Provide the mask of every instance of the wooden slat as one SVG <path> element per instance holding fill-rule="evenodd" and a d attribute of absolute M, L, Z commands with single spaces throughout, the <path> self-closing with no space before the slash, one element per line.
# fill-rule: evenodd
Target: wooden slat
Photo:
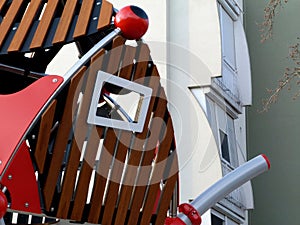
<path fill-rule="evenodd" d="M 155 225 L 164 225 L 165 219 L 166 219 L 167 211 L 170 205 L 170 200 L 172 197 L 173 193 L 176 183 L 178 180 L 178 175 L 177 173 L 173 175 L 167 180 L 161 195 L 161 199 L 159 207 L 157 211 L 157 215 L 155 223 Z M 178 165 L 177 160 L 175 160 L 173 169 L 178 169 Z"/>
<path fill-rule="evenodd" d="M 48 148 L 50 135 L 52 126 L 53 126 L 53 120 L 55 112 L 56 104 L 57 100 L 54 100 L 43 114 L 41 117 L 41 121 L 39 130 L 37 143 L 36 148 L 34 154 L 37 166 L 39 170 L 39 173 L 43 174 L 45 162 L 47 154 L 47 150 Z"/>
<path fill-rule="evenodd" d="M 97 139 L 99 144 L 99 135 L 101 136 L 101 134 L 96 134 L 97 133 L 93 127 L 92 134 L 92 140 L 89 141 L 87 146 L 86 153 L 87 158 L 83 161 L 82 169 L 77 186 L 71 218 L 73 219 L 80 220 L 83 212 L 83 208 L 82 205 L 85 204 L 87 195 L 89 180 L 88 178 L 91 176 L 92 170 L 90 165 L 94 165 L 97 151 L 98 148 L 95 146 L 96 144 L 94 139 Z M 108 57 L 109 57 L 108 66 L 107 64 L 106 72 L 111 73 L 116 73 L 118 69 L 122 51 L 123 45 L 126 41 L 121 36 L 117 36 L 117 37 L 113 39 L 112 48 Z M 88 110 L 90 103 L 92 95 L 93 87 L 95 83 L 94 78 L 93 80 L 89 79 L 91 83 L 87 85 L 86 90 L 84 94 L 84 99 L 82 105 L 82 110 Z M 83 118 L 87 118 L 88 111 L 83 114 Z M 96 79 L 97 73 L 93 74 L 89 74 L 89 78 L 94 75 Z M 86 95 L 91 96 L 91 97 L 86 97 Z M 81 129 L 82 132 L 82 126 Z"/>
<path fill-rule="evenodd" d="M 96 80 L 96 72 L 94 69 L 90 69 L 88 75 L 87 81 L 84 92 L 84 97 L 82 101 L 76 125 L 75 126 L 74 137 L 72 143 L 71 151 L 67 167 L 65 173 L 65 178 L 63 182 L 60 202 L 58 208 L 57 217 L 67 218 L 71 201 L 73 194 L 79 163 L 80 157 L 82 150 L 83 144 L 85 140 L 88 130 L 87 118 L 89 107 L 90 102 L 92 97 L 93 88 Z M 101 69 L 103 57 L 105 51 L 103 49 L 96 55 L 100 59 L 97 63 Z"/>
<path fill-rule="evenodd" d="M 109 56 L 111 60 L 108 61 L 108 64 L 105 70 L 108 73 L 113 74 L 117 74 L 119 67 L 122 51 L 125 40 L 123 37 L 119 36 L 118 36 L 113 39 L 113 44 L 112 48 L 109 53 L 111 55 Z"/>
<path fill-rule="evenodd" d="M 147 44 L 141 43 L 140 44 L 138 47 L 139 49 L 139 57 L 137 61 L 137 64 L 135 72 L 136 75 L 134 79 L 137 80 L 140 78 L 141 78 L 146 75 L 148 67 L 148 63 L 149 63 L 151 59 L 150 58 L 150 50 Z"/>
<path fill-rule="evenodd" d="M 77 98 L 79 94 L 77 89 L 86 69 L 84 66 L 71 80 L 67 98 L 63 114 L 58 131 L 55 143 L 54 145 L 53 154 L 49 169 L 49 172 L 46 179 L 43 191 L 45 203 L 46 210 L 50 210 L 51 205 L 56 186 L 57 180 L 59 176 L 62 163 L 65 152 L 68 142 L 70 131 L 72 127 L 72 111 L 73 107 L 72 107 L 74 99 Z"/>
<path fill-rule="evenodd" d="M 136 48 L 131 46 L 126 46 L 126 47 L 120 71 L 120 77 L 124 78 L 125 79 L 130 80 L 130 79 L 132 75 L 134 64 L 133 66 L 133 61 L 135 57 L 136 52 Z"/>
<path fill-rule="evenodd" d="M 108 152 L 112 156 L 117 140 L 116 134 L 109 128 L 105 138 L 104 145 L 105 152 L 101 151 L 100 161 L 95 180 L 94 189 L 92 194 L 91 203 L 91 207 L 89 215 L 88 221 L 92 223 L 98 223 L 98 220 L 101 213 L 102 205 L 106 183 L 107 183 L 107 178 L 111 160 L 107 159 L 106 154 L 104 153 Z M 131 48 L 126 55 L 131 55 L 132 58 L 131 63 L 131 69 L 129 73 L 129 76 L 124 73 L 125 77 L 129 79 L 131 76 L 131 71 L 133 66 L 132 64 L 134 56 L 133 51 L 135 54 L 135 48 Z M 122 162 L 124 155 L 119 155 L 123 151 L 119 150 L 116 157 Z M 117 38 L 114 45 L 123 44 L 123 40 Z M 108 67 L 110 71 L 115 71 L 115 66 L 109 65 Z M 117 188 L 118 184 L 113 184 L 108 186 L 113 189 Z M 127 136 L 130 134 L 127 132 L 122 132 L 121 139 L 124 135 Z M 119 147 L 119 149 L 125 148 L 122 142 Z M 111 199 L 111 191 L 108 191 L 108 198 Z M 104 222 L 110 220 L 105 215 Z M 131 138 L 127 137 L 129 138 L 124 138 L 129 140 Z M 111 208 L 108 204 L 107 208 Z M 116 55 L 119 57 L 120 53 Z M 114 60 L 109 60 L 112 61 Z"/>
<path fill-rule="evenodd" d="M 88 189 L 90 177 L 92 172 L 92 168 L 95 163 L 95 158 L 97 153 L 99 142 L 103 132 L 102 129 L 97 129 L 93 126 L 91 137 L 87 137 L 86 135 L 90 127 L 87 123 L 87 119 L 93 94 L 94 86 L 96 82 L 97 74 L 92 69 L 88 75 L 87 83 L 84 91 L 78 119 L 75 130 L 75 135 L 76 143 L 79 147 L 83 146 L 83 142 L 86 140 L 88 141 L 86 149 L 84 161 L 82 163 L 82 167 L 78 181 L 74 202 L 74 206 L 71 214 L 71 218 L 75 220 L 81 220 L 81 218 L 86 200 Z M 67 172 L 67 171 L 65 176 L 69 176 Z"/>
<path fill-rule="evenodd" d="M 75 10 L 77 4 L 77 0 L 67 0 L 66 4 L 65 4 L 63 12 L 56 30 L 56 32 L 52 44 L 61 43 L 65 41 L 71 22 L 72 21 Z"/>
<path fill-rule="evenodd" d="M 70 205 L 71 201 L 74 191 L 77 174 L 80 163 L 80 158 L 82 150 L 83 143 L 82 139 L 85 139 L 83 138 L 85 137 L 81 138 L 80 143 L 77 144 L 77 139 L 73 138 L 70 153 L 68 160 L 67 166 L 65 171 L 63 183 L 61 193 L 61 197 L 59 201 L 58 209 L 56 217 L 60 218 L 67 219 L 70 208 Z"/>
<path fill-rule="evenodd" d="M 134 195 L 132 201 L 132 205 L 130 210 L 130 214 L 128 224 L 138 224 L 139 213 L 143 203 L 145 194 L 146 193 L 147 185 L 149 181 L 151 172 L 151 167 L 155 154 L 156 147 L 159 139 L 159 135 L 165 124 L 162 119 L 157 119 L 163 117 L 167 109 L 167 103 L 164 99 L 159 99 L 152 121 L 150 129 L 151 134 L 148 140 L 144 157 L 141 163 L 142 171 L 139 175 L 137 183 L 142 185 L 138 185 L 135 189 Z"/>
<path fill-rule="evenodd" d="M 75 187 L 75 183 L 80 162 L 79 163 L 80 157 L 82 152 L 83 144 L 88 134 L 89 127 L 87 123 L 87 118 L 89 107 L 90 102 L 92 97 L 93 86 L 96 80 L 96 75 L 88 73 L 88 77 L 87 82 L 85 89 L 84 97 L 81 103 L 80 110 L 77 121 L 75 127 L 74 137 L 72 143 L 71 151 L 68 163 L 65 174 L 65 178 L 63 183 L 60 202 L 59 204 L 58 213 L 57 212 L 58 217 L 66 218 L 69 212 L 69 208 Z"/>
<path fill-rule="evenodd" d="M 114 212 L 118 198 L 118 193 L 122 175 L 125 164 L 126 155 L 128 154 L 128 148 L 129 148 L 132 136 L 132 133 L 128 131 L 123 131 L 118 135 L 117 144 L 117 148 L 115 152 L 114 164 L 112 166 L 108 184 L 107 192 L 104 204 L 104 208 L 103 217 L 101 223 L 101 224 L 105 225 L 109 225 L 112 224 L 113 214 L 112 212 Z M 112 156 L 113 156 L 112 152 L 107 152 Z M 104 159 L 108 157 L 103 157 L 102 162 Z M 119 132 L 117 131 L 115 130 L 115 132 Z"/>
<path fill-rule="evenodd" d="M 165 135 L 160 135 L 165 138 L 164 139 L 161 143 L 159 147 L 159 149 L 156 160 L 155 165 L 160 165 L 154 167 L 151 184 L 149 187 L 146 198 L 146 203 L 144 206 L 144 208 L 141 220 L 141 225 L 148 225 L 150 222 L 154 205 L 155 205 L 156 197 L 160 187 L 160 183 L 158 181 L 162 178 L 164 170 L 160 163 L 167 159 L 174 136 L 174 133 L 172 125 L 171 119 L 169 116 L 168 120 Z"/>
<path fill-rule="evenodd" d="M 0 0 L 0 10 L 1 12 L 2 8 L 5 4 L 5 0 Z"/>
<path fill-rule="evenodd" d="M 93 127 L 86 147 L 84 159 L 82 163 L 82 167 L 81 169 L 76 188 L 73 207 L 71 215 L 71 219 L 74 220 L 81 221 L 88 194 L 90 181 L 93 169 L 93 167 L 95 163 L 97 152 L 99 146 L 100 138 L 103 134 L 103 128 L 98 127 L 98 130 L 94 125 Z"/>
<path fill-rule="evenodd" d="M 8 49 L 9 52 L 14 51 L 19 51 L 21 48 L 26 38 L 26 34 L 27 35 L 30 28 L 42 2 L 41 0 L 31 0 L 31 1 L 25 15 L 23 17 L 18 28 L 10 45 Z"/>
<path fill-rule="evenodd" d="M 106 185 L 110 166 L 113 159 L 114 152 L 117 141 L 116 133 L 112 128 L 108 128 L 104 141 L 100 157 L 100 162 L 97 167 L 95 179 L 90 205 L 90 210 L 88 220 L 88 222 L 93 223 L 98 223 L 102 208 L 102 204 Z"/>
<path fill-rule="evenodd" d="M 94 0 L 83 0 L 76 25 L 73 36 L 75 38 L 85 35 L 87 31 L 93 7 L 94 3 Z"/>
<path fill-rule="evenodd" d="M 48 1 L 48 2 L 43 15 L 40 21 L 34 36 L 30 46 L 31 49 L 43 47 L 42 46 L 45 40 L 49 29 L 54 17 L 56 9 L 58 5 L 59 0 L 50 0 L 52 1 Z"/>
<path fill-rule="evenodd" d="M 100 11 L 100 15 L 99 15 L 97 28 L 98 30 L 104 27 L 109 25 L 111 22 L 111 18 L 113 10 L 113 5 L 109 2 L 105 0 L 102 0 L 102 3 Z"/>
<path fill-rule="evenodd" d="M 142 149 L 143 151 L 144 140 L 145 142 L 148 132 L 148 126 L 153 109 L 155 101 L 155 97 L 152 97 L 149 106 L 145 121 L 143 132 L 136 135 L 132 149 L 130 150 L 130 154 L 128 162 L 129 167 L 127 169 L 124 176 L 124 183 L 122 186 L 120 193 L 120 197 L 118 210 L 116 216 L 115 224 L 124 224 L 131 198 L 133 189 L 135 184 L 135 180 L 138 173 L 137 168 L 139 165 L 143 154 Z M 144 75 L 138 74 L 137 76 L 140 77 Z M 148 64 L 146 66 L 148 69 Z"/>
<path fill-rule="evenodd" d="M 19 1 L 12 1 L 12 2 L 0 26 L 0 31 L 1 29 L 0 36 L 0 46 L 2 46 L 3 42 L 10 31 L 10 30 L 13 25 L 15 19 L 23 3 L 23 1 L 21 0 L 17 0 Z"/>

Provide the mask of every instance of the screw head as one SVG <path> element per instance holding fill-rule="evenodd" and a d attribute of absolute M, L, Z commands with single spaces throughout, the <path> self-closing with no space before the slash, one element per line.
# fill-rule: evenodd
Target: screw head
<path fill-rule="evenodd" d="M 54 83 L 58 82 L 58 80 L 59 79 L 55 78 L 53 79 L 52 80 L 53 84 Z"/>
<path fill-rule="evenodd" d="M 10 175 L 12 174 L 8 175 L 8 180 L 12 180 L 12 175 Z"/>

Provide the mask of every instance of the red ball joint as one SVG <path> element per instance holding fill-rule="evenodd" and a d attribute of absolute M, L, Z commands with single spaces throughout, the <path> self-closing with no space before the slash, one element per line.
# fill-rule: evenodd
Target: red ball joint
<path fill-rule="evenodd" d="M 7 199 L 4 193 L 0 190 L 0 219 L 3 218 L 3 217 L 5 214 L 6 213 L 8 204 Z"/>
<path fill-rule="evenodd" d="M 180 212 L 186 215 L 190 220 L 192 225 L 200 225 L 201 223 L 201 217 L 197 211 L 193 206 L 193 205 L 186 203 L 184 203 L 179 206 L 179 212 Z"/>
<path fill-rule="evenodd" d="M 122 8 L 115 16 L 114 22 L 115 26 L 121 29 L 122 33 L 123 36 L 127 39 L 132 40 L 136 40 L 141 38 L 146 32 L 148 28 L 149 22 L 147 14 L 140 8 L 136 6 L 127 6 L 123 8 Z"/>

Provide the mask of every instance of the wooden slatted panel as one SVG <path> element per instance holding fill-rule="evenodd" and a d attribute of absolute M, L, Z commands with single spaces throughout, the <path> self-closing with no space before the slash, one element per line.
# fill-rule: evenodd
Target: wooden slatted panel
<path fill-rule="evenodd" d="M 88 125 L 86 122 L 87 115 L 89 107 L 85 106 L 88 104 L 86 102 L 90 100 L 92 94 L 85 93 L 85 97 L 82 103 L 75 128 L 74 137 L 72 141 L 72 145 L 69 158 L 65 172 L 65 176 L 62 187 L 61 198 L 59 204 L 57 216 L 64 218 L 68 218 L 69 213 L 69 209 L 75 188 L 75 184 L 80 163 L 80 158 L 83 151 L 84 142 L 88 134 Z M 93 90 L 93 85 L 96 77 L 89 74 L 87 83 L 85 91 L 90 92 Z M 80 206 L 84 208 L 84 205 Z M 83 195 L 86 193 L 82 193 Z"/>
<path fill-rule="evenodd" d="M 12 1 L 12 2 L 1 24 L 0 25 L 0 31 L 1 29 L 0 36 L 0 45 L 1 47 L 3 43 L 10 30 L 13 25 L 15 19 L 23 3 L 23 1 L 21 0 L 17 0 L 19 1 Z"/>
<path fill-rule="evenodd" d="M 148 110 L 145 121 L 145 125 L 142 133 L 135 134 L 133 146 L 131 150 L 130 149 L 130 154 L 128 162 L 129 168 L 125 172 L 124 179 L 124 183 L 121 188 L 120 195 L 119 205 L 116 216 L 115 224 L 125 224 L 125 221 L 130 202 L 135 183 L 135 179 L 138 173 L 137 169 L 140 163 L 143 154 L 142 149 L 148 133 L 148 126 L 154 106 L 155 98 L 151 98 Z M 146 54 L 148 57 L 147 63 L 150 58 L 149 49 L 142 46 L 140 52 L 139 59 L 138 57 L 138 62 L 141 62 L 140 57 L 145 57 Z M 141 74 L 136 71 L 134 79 L 144 77 L 148 68 L 148 63 L 143 64 L 145 73 Z"/>
<path fill-rule="evenodd" d="M 106 135 L 104 138 L 104 141 L 100 157 L 100 162 L 97 166 L 94 185 L 90 204 L 91 205 L 88 220 L 88 222 L 94 223 L 98 223 L 102 208 L 102 204 L 104 196 L 105 189 L 109 172 L 109 168 L 110 168 L 112 160 L 112 157 L 114 154 L 115 147 L 117 143 L 117 134 L 115 130 L 111 128 L 108 128 Z"/>
<path fill-rule="evenodd" d="M 111 219 L 113 214 L 111 213 L 115 208 L 115 203 L 117 199 L 116 191 L 119 187 L 119 183 L 115 181 L 121 178 L 113 171 L 120 171 L 121 167 L 116 167 L 118 168 L 112 170 L 113 181 L 109 181 L 109 187 L 105 205 L 105 209 L 103 219 L 101 222 L 103 224 L 110 224 Z M 114 39 L 114 47 L 110 54 L 110 58 L 114 60 L 109 61 L 106 71 L 110 73 L 117 73 L 119 65 L 119 59 L 123 49 L 116 46 L 124 43 L 124 39 L 119 37 Z M 135 48 L 128 46 L 125 51 L 125 56 L 122 61 L 128 60 L 128 64 L 126 64 L 126 71 L 121 68 L 120 76 L 126 79 L 130 79 L 133 66 L 133 61 L 135 54 Z M 102 205 L 102 196 L 99 201 L 95 202 L 95 198 L 92 197 L 92 204 L 89 219 L 90 222 L 97 222 L 102 209 L 96 203 Z M 94 194 L 97 193 L 97 195 L 103 196 L 103 194 L 106 184 L 106 177 L 98 176 L 98 172 L 96 178 L 95 184 L 101 186 L 100 191 L 102 193 L 98 193 L 99 188 L 95 190 Z M 101 170 L 100 174 L 108 174 L 109 164 L 109 160 L 106 160 L 105 154 L 100 157 L 99 169 Z M 116 153 L 116 157 L 120 162 L 124 162 L 126 154 L 122 149 L 127 150 L 125 144 L 121 141 L 122 143 L 118 144 L 118 149 Z M 104 148 L 113 156 L 114 146 L 110 145 L 111 143 L 104 142 Z M 116 136 L 110 132 L 108 132 L 109 136 L 104 139 L 112 138 L 111 139 L 113 143 L 117 143 Z M 130 140 L 130 132 L 122 132 L 119 138 L 126 137 L 125 139 Z M 121 176 L 121 174 L 118 175 Z"/>
<path fill-rule="evenodd" d="M 49 170 L 44 186 L 43 191 L 45 203 L 45 208 L 49 211 L 51 207 L 52 201 L 54 194 L 58 178 L 60 174 L 60 171 L 65 152 L 67 146 L 71 128 L 72 128 L 72 108 L 74 98 L 78 98 L 79 93 L 77 89 L 84 74 L 86 69 L 84 66 L 71 80 L 70 86 L 68 92 L 67 98 L 62 118 L 59 126 L 57 135 L 53 150 L 53 154 L 49 168 Z"/>
<path fill-rule="evenodd" d="M 159 181 L 163 175 L 164 171 L 164 169 L 161 165 L 161 161 L 162 162 L 167 159 L 174 136 L 174 132 L 173 130 L 171 118 L 169 117 L 167 122 L 167 126 L 165 131 L 165 135 L 162 135 L 164 138 L 159 147 L 159 148 L 156 160 L 155 165 L 160 165 L 154 167 L 151 184 L 149 187 L 147 194 L 142 216 L 140 224 L 143 225 L 149 225 L 150 223 L 152 214 L 156 199 L 158 191 L 160 190 L 160 183 L 157 183 L 158 179 Z"/>
<path fill-rule="evenodd" d="M 57 216 L 61 218 L 67 218 L 69 213 L 69 209 L 71 202 L 75 186 L 75 183 L 80 162 L 79 162 L 82 151 L 84 141 L 85 141 L 88 130 L 88 126 L 87 122 L 86 122 L 94 85 L 96 80 L 96 72 L 92 68 L 88 73 L 86 84 L 84 92 L 84 97 L 81 104 L 77 122 L 75 126 L 74 136 L 71 149 L 67 167 L 65 172 L 65 176 L 62 187 L 61 197 L 58 209 Z M 99 59 L 97 63 L 99 64 L 99 68 L 103 67 L 102 66 L 103 56 L 105 52 L 102 48 L 98 54 Z"/>
<path fill-rule="evenodd" d="M 92 11 L 94 3 L 94 0 L 83 0 L 82 3 L 78 18 L 74 32 L 73 37 L 76 38 L 80 36 L 82 36 L 86 34 L 88 27 Z"/>
<path fill-rule="evenodd" d="M 90 204 L 90 210 L 88 216 L 88 222 L 94 223 L 98 223 L 99 218 L 102 205 L 102 200 L 106 183 L 106 178 L 99 175 L 100 173 L 100 169 L 104 174 L 106 170 L 98 167 L 96 170 L 93 189 Z M 91 58 L 91 73 L 97 73 L 97 72 L 102 66 L 105 50 L 103 50 Z M 115 145 L 114 139 L 115 141 L 114 135 L 111 140 L 113 140 L 110 142 L 108 137 L 107 142 L 113 146 Z M 105 167 L 106 169 L 105 165 L 109 163 L 108 168 L 110 164 L 109 162 L 106 162 L 99 165 Z M 106 134 L 106 138 L 109 134 L 109 128 Z M 107 145 L 105 141 L 102 145 Z"/>
<path fill-rule="evenodd" d="M 138 185 L 135 189 L 134 195 L 132 201 L 128 223 L 129 224 L 138 224 L 138 220 L 140 211 L 141 210 L 145 195 L 151 172 L 152 165 L 155 154 L 156 147 L 159 139 L 159 135 L 165 124 L 162 119 L 158 119 L 164 116 L 167 109 L 167 102 L 163 99 L 159 98 L 154 115 L 152 121 L 150 129 L 150 136 L 147 143 L 145 154 L 141 163 L 142 169 L 143 169 L 143 173 L 139 175 L 137 183 L 144 184 L 142 185 Z M 156 82 L 158 81 L 153 81 Z"/>
<path fill-rule="evenodd" d="M 31 49 L 43 47 L 42 46 L 46 38 L 48 31 L 49 30 L 54 17 L 57 6 L 58 6 L 59 0 L 50 0 L 52 1 L 48 1 L 48 2 L 43 15 L 39 23 L 30 46 Z"/>
<path fill-rule="evenodd" d="M 49 144 L 49 140 L 52 126 L 53 126 L 53 122 L 56 106 L 56 100 L 54 100 L 43 114 L 41 117 L 41 121 L 38 136 L 37 144 L 35 150 L 34 156 L 35 156 L 36 163 L 40 173 L 43 174 L 45 162 L 47 154 L 47 149 Z"/>
<path fill-rule="evenodd" d="M 90 181 L 93 169 L 93 167 L 95 164 L 95 160 L 97 152 L 99 146 L 100 138 L 103 134 L 104 129 L 100 127 L 97 127 L 93 126 L 91 133 L 89 136 L 89 140 L 88 140 L 84 156 L 84 161 L 81 163 L 83 164 L 81 169 L 76 188 L 73 207 L 71 215 L 71 219 L 74 220 L 81 221 L 88 194 Z"/>
<path fill-rule="evenodd" d="M 52 43 L 55 44 L 64 42 L 67 36 L 68 31 L 71 24 L 77 3 L 77 0 L 67 0 L 66 4 L 65 4 L 63 12 L 61 17 Z"/>
<path fill-rule="evenodd" d="M 109 25 L 111 22 L 111 18 L 113 10 L 113 5 L 107 1 L 106 0 L 102 0 L 102 3 L 100 13 L 98 20 L 97 30 L 98 28 L 98 30 L 104 27 Z"/>
<path fill-rule="evenodd" d="M 112 158 L 108 159 L 106 152 L 109 153 L 109 156 L 112 156 L 117 140 L 123 140 L 118 145 L 116 157 L 120 162 L 124 162 L 124 158 L 127 153 L 126 145 L 129 146 L 129 143 L 127 143 L 130 139 L 131 133 L 129 132 L 123 131 L 120 135 L 119 139 L 117 139 L 116 134 L 117 131 L 114 131 L 109 127 L 104 142 L 104 146 L 100 156 L 100 160 L 96 175 L 95 181 L 94 188 L 91 199 L 91 207 L 88 219 L 89 222 L 94 223 L 98 223 L 101 212 L 102 207 L 102 203 L 110 165 Z M 133 61 L 135 54 L 136 48 L 130 46 L 126 46 L 125 54 L 122 61 L 124 66 L 120 72 L 120 76 L 125 79 L 130 79 L 133 68 Z M 115 74 L 117 68 L 115 63 L 110 61 L 110 64 L 107 69 Z M 111 196 L 110 191 L 109 192 L 107 199 L 111 199 L 110 203 L 114 201 L 113 197 L 117 197 L 116 193 L 113 194 L 116 196 Z M 108 186 L 113 190 L 117 189 L 118 184 L 113 184 Z M 115 208 L 108 205 L 107 207 L 114 209 Z M 119 38 L 118 42 L 122 40 Z M 116 181 L 117 178 L 117 177 L 113 180 Z M 129 62 L 125 64 L 125 62 Z"/>
<path fill-rule="evenodd" d="M 102 132 L 97 132 L 95 126 L 92 126 L 91 138 L 89 137 L 87 146 L 85 154 L 85 159 L 83 162 L 77 186 L 76 191 L 74 202 L 74 206 L 72 211 L 71 218 L 80 221 L 82 217 L 83 211 L 83 207 L 86 202 L 88 191 L 88 186 L 92 172 L 92 166 L 94 165 L 100 139 Z M 112 48 L 110 54 L 106 56 L 109 57 L 108 61 L 108 65 L 106 69 L 107 73 L 115 73 L 117 72 L 120 59 L 122 51 L 123 45 L 125 41 L 122 37 L 119 36 L 113 39 Z M 90 104 L 94 87 L 97 72 L 93 71 L 94 74 L 89 74 L 88 83 L 84 95 L 84 99 L 81 107 L 84 112 L 80 114 L 80 118 L 82 117 L 85 122 L 87 117 Z M 80 132 L 82 132 L 83 127 L 80 125 Z"/>
<path fill-rule="evenodd" d="M 10 45 L 8 49 L 9 52 L 14 51 L 19 51 L 21 48 L 25 40 L 29 30 L 32 24 L 37 13 L 42 2 L 41 0 L 31 0 L 31 1 L 25 15 L 24 15 L 18 28 Z"/>
<path fill-rule="evenodd" d="M 132 133 L 128 131 L 120 131 L 120 135 L 118 137 L 118 142 L 114 160 L 115 163 L 112 165 L 111 174 L 109 178 L 110 179 L 108 185 L 106 197 L 104 204 L 105 206 L 103 214 L 103 218 L 101 222 L 101 224 L 105 225 L 106 224 L 112 224 L 113 214 L 112 212 L 114 212 L 116 207 L 116 203 L 118 199 L 118 194 L 122 175 L 125 164 L 125 160 L 128 153 L 128 149 L 130 145 L 132 137 Z"/>
<path fill-rule="evenodd" d="M 170 204 L 170 199 L 171 199 L 174 192 L 174 189 L 176 184 L 178 180 L 178 173 L 176 172 L 174 175 L 170 174 L 170 176 L 166 181 L 163 188 L 160 198 L 160 201 L 159 206 L 157 210 L 157 215 L 155 223 L 155 225 L 164 225 L 164 224 L 166 217 L 168 208 L 169 210 Z M 172 165 L 168 169 L 173 172 L 177 171 L 178 171 L 178 162 L 176 153 L 173 153 L 171 158 L 170 156 L 168 160 L 173 160 L 173 162 L 168 163 Z"/>
<path fill-rule="evenodd" d="M 115 209 L 118 196 L 116 193 L 118 193 L 121 180 L 122 171 L 123 171 L 125 163 L 125 159 L 127 154 L 128 146 L 130 146 L 130 142 L 132 137 L 132 133 L 128 131 L 120 131 L 120 133 L 117 140 L 118 142 L 116 151 L 115 156 L 116 163 L 112 166 L 111 177 L 108 184 L 108 188 L 106 196 L 104 206 L 105 204 L 105 209 L 103 214 L 103 218 L 101 222 L 103 224 L 110 224 L 112 219 L 113 214 L 112 213 Z M 130 46 L 126 46 L 124 55 L 122 59 L 122 67 L 119 73 L 121 77 L 125 79 L 130 80 L 132 74 L 133 68 L 133 61 L 135 57 L 136 48 Z M 118 67 L 118 63 L 114 63 L 108 66 L 108 70 L 114 73 Z M 104 163 L 106 157 L 103 157 L 99 164 Z M 112 149 L 107 150 L 111 155 L 113 154 Z M 110 56 L 114 57 L 115 53 Z M 120 48 L 116 51 L 120 52 Z"/>

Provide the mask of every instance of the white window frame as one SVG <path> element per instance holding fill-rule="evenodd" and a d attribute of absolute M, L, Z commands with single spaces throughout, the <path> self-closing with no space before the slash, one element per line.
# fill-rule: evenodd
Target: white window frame
<path fill-rule="evenodd" d="M 223 221 L 223 224 L 221 225 L 239 225 L 241 224 L 241 220 L 240 222 L 239 219 L 233 217 L 235 217 L 234 215 L 230 213 L 230 215 L 224 214 L 214 209 L 211 209 L 211 215 L 215 216 L 216 217 L 217 217 Z M 213 225 L 215 224 L 210 224 Z"/>
<path fill-rule="evenodd" d="M 238 116 L 233 114 L 232 109 L 228 111 L 229 105 L 226 106 L 226 103 L 221 104 L 216 101 L 208 96 L 207 97 L 206 99 L 207 103 L 207 107 L 209 107 L 210 108 L 206 111 L 212 115 L 208 115 L 209 122 L 213 131 L 216 140 L 218 145 L 221 158 L 223 166 L 227 167 L 231 170 L 238 166 L 237 147 L 235 130 L 234 121 L 237 117 Z M 226 134 L 228 138 L 228 142 L 230 162 L 223 157 L 222 152 L 221 146 L 222 144 L 220 136 L 220 130 Z M 228 119 L 232 120 L 232 125 L 230 128 L 229 126 Z M 222 112 L 223 114 L 223 118 L 221 118 L 222 116 Z"/>

